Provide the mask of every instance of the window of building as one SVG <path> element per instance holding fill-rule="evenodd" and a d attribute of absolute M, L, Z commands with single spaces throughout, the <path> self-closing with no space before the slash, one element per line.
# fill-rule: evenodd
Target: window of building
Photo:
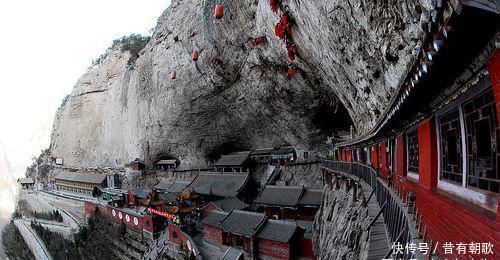
<path fill-rule="evenodd" d="M 464 113 L 467 145 L 467 153 L 468 169 L 467 184 L 468 186 L 496 193 L 499 193 L 499 169 L 500 156 L 498 150 L 498 140 L 497 133 L 498 124 L 496 116 L 496 104 L 492 87 L 488 90 L 464 104 L 463 109 Z"/>
<path fill-rule="evenodd" d="M 408 131 L 406 134 L 407 150 L 407 171 L 416 174 L 420 173 L 419 172 L 419 157 L 418 138 L 418 134 L 417 129 L 413 129 L 415 130 Z"/>
<path fill-rule="evenodd" d="M 462 145 L 462 139 L 460 119 L 460 113 L 458 109 L 455 109 L 439 117 L 438 124 L 440 134 L 441 162 L 441 179 L 445 179 L 454 182 L 462 184 L 463 178 Z"/>

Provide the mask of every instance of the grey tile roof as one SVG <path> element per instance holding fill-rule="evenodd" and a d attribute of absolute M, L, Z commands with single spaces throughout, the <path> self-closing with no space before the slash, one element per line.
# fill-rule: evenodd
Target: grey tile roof
<path fill-rule="evenodd" d="M 134 195 L 135 196 L 142 199 L 147 199 L 149 197 L 149 193 L 152 191 L 146 188 L 135 188 L 137 189 L 133 189 L 132 191 Z"/>
<path fill-rule="evenodd" d="M 261 213 L 252 212 L 237 210 L 233 210 L 225 217 L 220 226 L 222 229 L 232 233 L 236 235 L 241 235 L 249 237 L 254 236 L 259 230 L 263 224 L 267 219 L 266 215 Z"/>
<path fill-rule="evenodd" d="M 255 150 L 251 152 L 251 155 L 270 155 L 274 149 L 275 148 L 263 148 L 259 149 L 255 149 Z"/>
<path fill-rule="evenodd" d="M 34 182 L 32 178 L 19 178 L 18 181 L 19 183 L 24 184 L 34 184 Z"/>
<path fill-rule="evenodd" d="M 161 164 L 166 165 L 177 164 L 177 160 L 173 159 L 169 159 L 171 160 L 161 160 L 156 163 L 158 165 L 163 165 Z"/>
<path fill-rule="evenodd" d="M 213 165 L 218 166 L 242 166 L 249 157 L 250 155 L 250 151 L 246 151 L 244 152 L 239 152 L 226 155 L 222 155 L 222 157 Z"/>
<path fill-rule="evenodd" d="M 211 202 L 214 204 L 218 207 L 224 211 L 230 211 L 234 209 L 238 209 L 241 210 L 247 208 L 249 205 L 243 202 L 237 198 L 226 198 L 219 200 Z"/>
<path fill-rule="evenodd" d="M 208 215 L 203 221 L 203 223 L 209 225 L 220 228 L 220 224 L 229 213 L 220 211 L 210 211 Z"/>
<path fill-rule="evenodd" d="M 157 184 L 154 188 L 158 190 L 161 190 L 169 192 L 179 192 L 186 188 L 189 184 L 189 182 L 179 181 L 172 181 L 174 182 L 169 181 L 165 181 L 161 180 L 159 184 Z"/>
<path fill-rule="evenodd" d="M 173 182 L 161 180 L 159 184 L 158 184 L 153 188 L 160 190 L 167 190 L 172 186 Z"/>
<path fill-rule="evenodd" d="M 322 190 L 306 190 L 303 195 L 299 202 L 299 204 L 304 205 L 312 205 L 317 206 L 321 205 L 322 198 L 323 192 Z"/>
<path fill-rule="evenodd" d="M 272 151 L 273 154 L 279 154 L 294 153 L 295 151 L 295 149 L 293 147 L 289 146 L 284 146 L 286 147 L 281 147 L 277 148 Z"/>
<path fill-rule="evenodd" d="M 290 187 L 284 186 L 286 187 L 267 185 L 264 188 L 264 189 L 254 201 L 255 203 L 279 206 L 296 206 L 301 198 L 304 191 L 304 187 Z"/>
<path fill-rule="evenodd" d="M 102 184 L 106 179 L 106 175 L 102 174 L 84 173 L 74 172 L 60 172 L 55 178 L 56 180 L 60 180 L 78 182 L 87 183 L 98 184 Z"/>
<path fill-rule="evenodd" d="M 269 219 L 266 223 L 262 229 L 258 234 L 257 237 L 263 239 L 287 243 L 291 240 L 294 235 L 299 227 L 295 223 L 287 221 L 281 221 Z"/>
<path fill-rule="evenodd" d="M 175 181 L 169 188 L 168 191 L 171 192 L 180 192 L 186 188 L 190 183 L 188 182 L 179 181 Z"/>
<path fill-rule="evenodd" d="M 250 177 L 249 173 L 199 173 L 195 178 L 188 186 L 188 188 L 192 188 L 195 192 L 204 195 L 212 195 L 222 197 L 236 197 L 242 190 L 248 182 Z"/>

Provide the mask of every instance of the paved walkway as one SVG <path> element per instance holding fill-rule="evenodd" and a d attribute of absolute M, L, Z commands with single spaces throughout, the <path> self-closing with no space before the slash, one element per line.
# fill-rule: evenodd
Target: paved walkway
<path fill-rule="evenodd" d="M 26 220 L 18 219 L 14 219 L 14 223 L 18 229 L 22 236 L 24 240 L 27 244 L 30 249 L 37 260 L 53 260 L 45 246 L 42 241 L 35 232 L 35 231 L 31 229 L 30 224 Z"/>
<path fill-rule="evenodd" d="M 169 234 L 168 230 L 164 230 L 166 231 L 164 232 L 150 249 L 150 251 L 146 253 L 144 259 L 149 260 L 156 260 L 161 254 L 163 250 L 167 245 L 169 242 L 170 244 L 169 238 Z"/>

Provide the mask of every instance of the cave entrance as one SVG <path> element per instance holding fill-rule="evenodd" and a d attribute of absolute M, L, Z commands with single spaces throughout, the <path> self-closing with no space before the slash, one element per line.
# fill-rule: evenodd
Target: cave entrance
<path fill-rule="evenodd" d="M 338 137 L 343 133 L 348 132 L 353 124 L 351 117 L 346 109 L 338 100 L 334 99 L 329 99 L 316 107 L 312 119 L 313 124 L 321 131 L 321 134 Z"/>

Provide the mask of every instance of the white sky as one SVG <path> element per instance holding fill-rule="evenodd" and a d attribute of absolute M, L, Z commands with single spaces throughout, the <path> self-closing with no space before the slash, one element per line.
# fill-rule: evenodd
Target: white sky
<path fill-rule="evenodd" d="M 105 52 L 114 39 L 134 33 L 146 35 L 156 25 L 157 19 L 170 4 L 170 0 L 84 0 L 1 0 L 0 5 L 0 143 L 6 146 L 10 164 L 14 167 L 3 179 L 23 175 L 31 157 L 39 154 L 41 149 L 48 145 L 49 134 L 52 126 L 52 119 L 64 96 L 70 93 L 77 80 L 98 56 Z M 3 187 L 0 191 L 0 217 L 9 215 L 14 208 L 12 195 Z M 15 180 L 11 179 L 9 186 L 15 187 Z"/>
<path fill-rule="evenodd" d="M 53 0 L 7 0 L 0 2 L 0 116 L 0 140 L 10 146 L 22 146 L 26 140 L 32 136 L 34 131 L 52 117 L 64 96 L 69 94 L 77 80 L 91 64 L 92 60 L 96 58 L 106 50 L 116 38 L 134 33 L 148 34 L 149 30 L 155 26 L 159 15 L 169 6 L 171 0 L 87 0 L 83 1 Z"/>

